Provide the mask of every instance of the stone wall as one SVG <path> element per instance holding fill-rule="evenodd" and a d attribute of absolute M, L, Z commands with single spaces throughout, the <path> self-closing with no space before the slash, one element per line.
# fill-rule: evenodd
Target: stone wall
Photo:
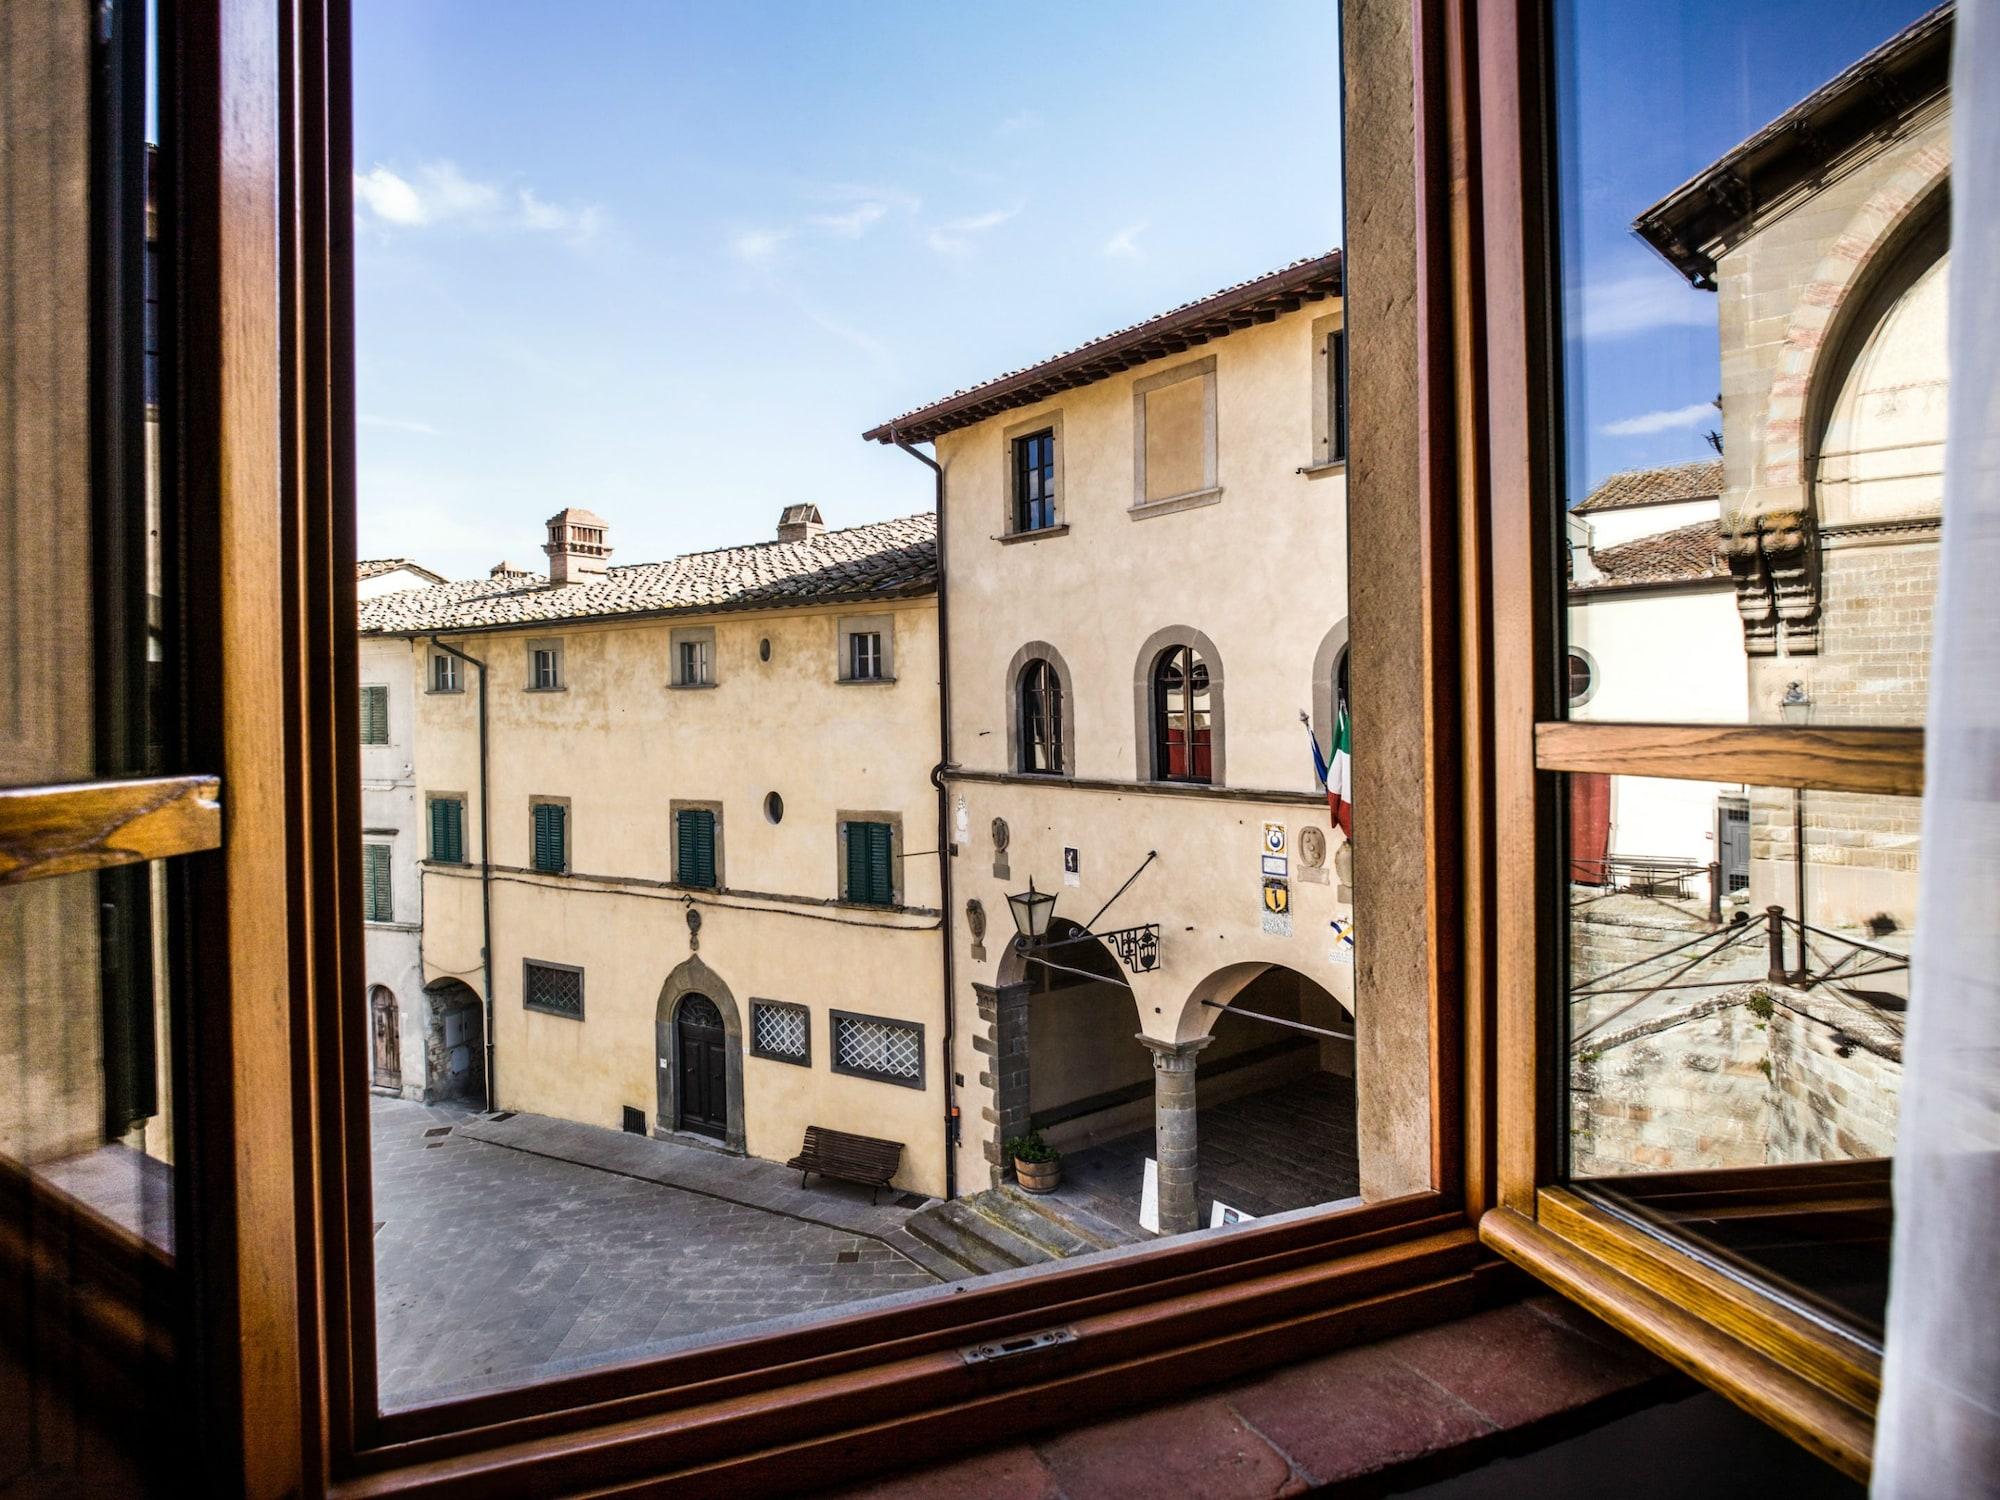
<path fill-rule="evenodd" d="M 1892 1152 L 1901 1075 L 1901 1035 L 1878 1011 L 1822 988 L 1810 992 L 1760 983 L 1665 1009 L 1588 1039 L 1571 1051 L 1571 1170 L 1578 1177 L 1880 1157 Z"/>

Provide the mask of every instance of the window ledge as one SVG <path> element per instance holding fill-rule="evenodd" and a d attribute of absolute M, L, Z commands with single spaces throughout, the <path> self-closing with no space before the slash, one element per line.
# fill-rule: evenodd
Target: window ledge
<path fill-rule="evenodd" d="M 1067 522 L 1031 530 L 1010 532 L 998 535 L 993 539 L 1005 545 L 1049 539 L 1069 535 L 1070 528 Z"/>
<path fill-rule="evenodd" d="M 440 689 L 436 688 L 426 688 L 424 696 L 463 696 L 465 690 L 461 688 Z"/>
<path fill-rule="evenodd" d="M 1128 507 L 1127 515 L 1136 521 L 1219 503 L 1224 493 L 1222 486 L 1213 487 L 1155 500 L 1140 502 Z"/>
<path fill-rule="evenodd" d="M 1310 478 L 1318 478 L 1333 474 L 1346 472 L 1347 462 L 1344 458 L 1313 463 L 1299 467 L 1295 472 Z"/>
<path fill-rule="evenodd" d="M 567 684 L 553 687 L 540 687 L 530 686 L 526 687 L 522 690 L 528 693 L 545 694 L 562 693 L 567 692 Z"/>
<path fill-rule="evenodd" d="M 843 677 L 836 678 L 836 685 L 873 686 L 893 685 L 898 679 L 893 676 L 883 676 L 870 678 L 864 677 Z"/>
<path fill-rule="evenodd" d="M 675 691 L 689 691 L 712 690 L 718 686 L 717 682 L 709 681 L 702 682 L 671 682 L 667 684 L 669 689 Z"/>

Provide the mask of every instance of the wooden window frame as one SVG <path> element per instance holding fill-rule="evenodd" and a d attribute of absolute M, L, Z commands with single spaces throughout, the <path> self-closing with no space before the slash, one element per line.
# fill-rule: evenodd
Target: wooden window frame
<path fill-rule="evenodd" d="M 347 0 L 203 0 L 162 17 L 160 46 L 178 335 L 168 361 L 167 466 L 191 506 L 188 652 L 219 669 L 191 686 L 187 758 L 224 789 L 220 816 L 188 815 L 209 841 L 190 863 L 189 904 L 205 940 L 189 957 L 203 998 L 189 1038 L 192 1077 L 183 1247 L 202 1280 L 178 1349 L 216 1489 L 353 1496 L 685 1484 L 759 1490 L 861 1477 L 1469 1312 L 1516 1285 L 1474 1233 L 1491 1137 L 1481 1071 L 1492 1051 L 1473 985 L 1484 970 L 1451 940 L 1461 924 L 1475 949 L 1495 932 L 1489 875 L 1460 851 L 1492 837 L 1464 706 L 1483 702 L 1484 674 L 1456 670 L 1485 580 L 1469 566 L 1453 466 L 1453 389 L 1429 361 L 1410 424 L 1420 483 L 1370 498 L 1375 526 L 1355 543 L 1355 577 L 1397 574 L 1395 621 L 1357 609 L 1356 697 L 1378 733 L 1357 749 L 1357 790 L 1388 784 L 1387 745 L 1406 730 L 1416 753 L 1393 766 L 1397 786 L 1420 789 L 1425 817 L 1408 831 L 1383 830 L 1359 855 L 1410 878 L 1361 882 L 1365 899 L 1419 914 L 1417 931 L 1379 959 L 1420 1001 L 1429 1050 L 1427 1182 L 1350 1210 L 1250 1225 L 924 1298 L 477 1396 L 384 1414 L 377 1404 L 366 1014 L 350 1000 L 362 987 L 354 558 L 351 36 Z M 1433 267 L 1455 199 L 1435 90 L 1444 28 L 1438 6 L 1422 5 L 1417 28 L 1375 56 L 1418 77 L 1418 131 L 1347 132 L 1415 155 L 1417 240 Z M 0 820 L 0 841 L 52 870 L 65 861 L 134 858 L 60 797 L 31 816 Z M 1071 1327 L 1076 1341 L 999 1365 L 967 1365 L 962 1347 L 1052 1325 Z M 1415 348 L 1449 349 L 1450 284 L 1423 272 Z M 1427 644 L 1420 694 L 1380 708 L 1405 624 Z M 1350 431 L 1394 468 L 1378 409 L 1357 398 Z M 1379 375 L 1357 356 L 1355 392 Z"/>
<path fill-rule="evenodd" d="M 1011 535 L 1024 535 L 1051 530 L 1058 524 L 1055 491 L 1056 463 L 1056 429 L 1050 425 L 1009 439 L 1011 490 L 1010 524 L 1006 532 Z M 1043 470 L 1046 478 L 1044 494 L 1037 500 L 1028 494 L 1029 476 Z M 1043 464 L 1032 463 L 1029 456 L 1032 446 L 1047 442 L 1047 462 Z M 1030 524 L 1032 509 L 1038 506 L 1045 512 L 1047 518 L 1036 524 Z"/>
<path fill-rule="evenodd" d="M 1923 732 L 1919 729 L 1629 724 L 1568 721 L 1559 550 L 1560 380 L 1555 215 L 1556 78 L 1550 6 L 1540 0 L 1446 0 L 1446 69 L 1439 86 L 1454 163 L 1450 261 L 1455 307 L 1450 373 L 1459 395 L 1458 464 L 1487 571 L 1482 641 L 1531 641 L 1532 649 L 1491 654 L 1488 763 L 1493 809 L 1486 859 L 1503 849 L 1512 878 L 1493 887 L 1493 950 L 1479 1003 L 1490 1007 L 1492 1112 L 1477 1150 L 1491 1165 L 1480 1230 L 1483 1241 L 1853 1477 L 1867 1479 L 1880 1356 L 1862 1337 L 1804 1314 L 1754 1277 L 1729 1274 L 1691 1248 L 1637 1222 L 1562 1175 L 1559 1015 L 1565 914 L 1557 901 L 1563 772 L 1692 778 L 1804 789 L 1922 795 Z"/>

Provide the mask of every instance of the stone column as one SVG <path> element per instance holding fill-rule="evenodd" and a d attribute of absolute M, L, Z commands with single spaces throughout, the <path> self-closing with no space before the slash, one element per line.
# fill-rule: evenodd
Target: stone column
<path fill-rule="evenodd" d="M 1196 1057 L 1213 1038 L 1207 1035 L 1180 1042 L 1165 1042 L 1141 1034 L 1138 1039 L 1152 1051 L 1155 1076 L 1156 1148 L 1160 1234 L 1171 1235 L 1199 1228 Z"/>
<path fill-rule="evenodd" d="M 1030 987 L 1024 982 L 993 986 L 973 983 L 983 1033 L 975 1033 L 971 1044 L 986 1059 L 979 1081 L 991 1091 L 992 1103 L 981 1111 L 989 1132 L 983 1146 L 991 1171 L 991 1186 L 998 1187 L 1010 1173 L 1011 1165 L 1004 1157 L 1004 1143 L 1028 1132 L 1030 1119 L 1029 1096 L 1028 1010 Z"/>

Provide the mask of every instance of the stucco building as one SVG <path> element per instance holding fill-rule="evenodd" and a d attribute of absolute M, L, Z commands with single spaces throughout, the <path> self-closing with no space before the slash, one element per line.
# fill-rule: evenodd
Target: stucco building
<path fill-rule="evenodd" d="M 1009 1172 L 1005 1143 L 1035 1128 L 1066 1151 L 1147 1130 L 1156 1136 L 1159 1229 L 1169 1233 L 1208 1222 L 1211 1191 L 1197 1189 L 1200 1107 L 1281 1090 L 1324 1107 L 1332 1125 L 1281 1145 L 1324 1163 L 1353 1152 L 1352 929 L 1344 840 L 1334 829 L 1300 713 L 1329 741 L 1344 667 L 1347 558 L 1341 264 L 1338 252 L 1297 263 L 913 411 L 865 434 L 883 444 L 933 443 L 940 467 L 948 695 L 944 780 L 949 828 L 954 1082 L 963 1122 L 955 1175 L 961 1193 L 998 1185 Z M 1017 947 L 1008 898 L 1032 886 L 1057 898 L 1047 944 L 1029 958 Z"/>
<path fill-rule="evenodd" d="M 362 604 L 364 651 L 401 651 L 412 678 L 421 882 L 423 1012 L 402 1055 L 432 1091 L 482 1096 L 490 1066 L 493 1104 L 783 1161 L 812 1123 L 905 1143 L 899 1186 L 942 1192 L 946 1123 L 939 1071 L 941 942 L 932 769 L 938 758 L 935 521 L 928 515 L 827 532 L 814 506 L 793 506 L 770 541 L 638 565 L 613 565 L 610 523 L 574 507 L 549 520 L 546 575 L 503 564 L 489 578 L 385 595 Z"/>

